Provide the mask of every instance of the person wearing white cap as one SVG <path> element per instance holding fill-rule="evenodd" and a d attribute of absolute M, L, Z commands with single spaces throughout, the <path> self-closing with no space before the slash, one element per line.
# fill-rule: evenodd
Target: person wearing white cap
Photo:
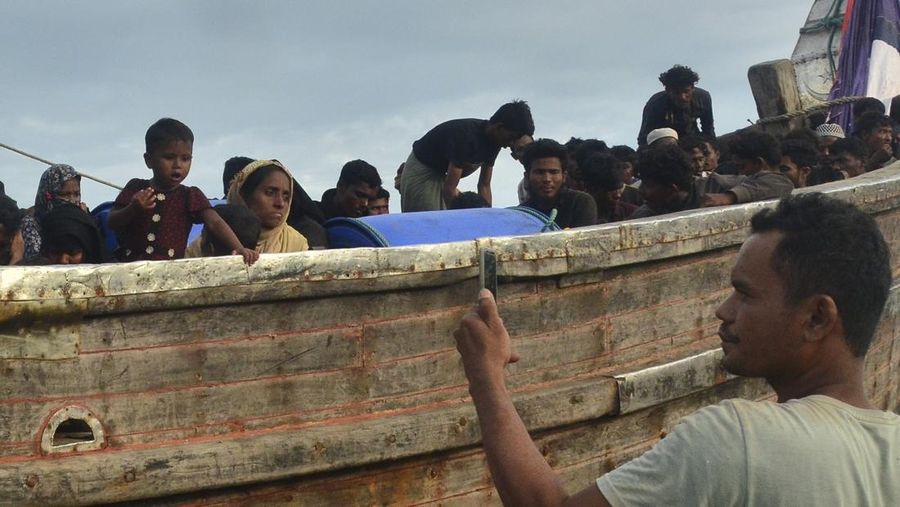
<path fill-rule="evenodd" d="M 649 132 L 646 138 L 648 147 L 657 147 L 665 145 L 676 145 L 679 139 L 678 133 L 674 129 L 668 128 L 659 128 Z"/>
<path fill-rule="evenodd" d="M 818 139 L 818 147 L 821 155 L 825 157 L 830 155 L 830 146 L 839 139 L 843 139 L 846 137 L 843 129 L 839 124 L 829 123 L 823 123 L 816 128 L 815 132 Z"/>

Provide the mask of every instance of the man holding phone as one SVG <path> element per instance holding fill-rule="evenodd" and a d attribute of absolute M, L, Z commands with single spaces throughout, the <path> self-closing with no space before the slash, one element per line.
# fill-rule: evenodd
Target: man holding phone
<path fill-rule="evenodd" d="M 725 368 L 734 374 L 766 378 L 778 395 L 778 403 L 729 400 L 702 409 L 680 421 L 653 449 L 603 476 L 594 484 L 569 497 L 532 441 L 512 402 L 505 383 L 505 365 L 518 360 L 491 294 L 482 289 L 475 312 L 466 315 L 455 335 L 481 428 L 485 453 L 499 497 L 508 505 L 814 505 L 900 505 L 900 416 L 876 409 L 866 397 L 863 382 L 864 361 L 892 284 L 889 250 L 873 219 L 849 204 L 815 193 L 785 197 L 775 209 L 761 210 L 751 221 L 752 233 L 740 250 L 731 277 L 733 292 L 715 312 L 719 319 Z"/>

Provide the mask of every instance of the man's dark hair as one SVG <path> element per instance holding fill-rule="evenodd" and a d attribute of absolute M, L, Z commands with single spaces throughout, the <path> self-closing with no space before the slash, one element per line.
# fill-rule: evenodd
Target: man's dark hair
<path fill-rule="evenodd" d="M 700 133 L 699 136 L 704 142 L 709 144 L 712 148 L 721 153 L 721 147 L 718 139 L 714 136 L 709 135 Z"/>
<path fill-rule="evenodd" d="M 610 148 L 609 153 L 616 158 L 621 161 L 627 163 L 636 164 L 637 158 L 637 154 L 636 150 L 626 145 L 617 145 Z"/>
<path fill-rule="evenodd" d="M 752 233 L 781 232 L 783 236 L 773 254 L 773 269 L 782 277 L 786 290 L 787 303 L 796 304 L 806 297 L 825 293 L 834 300 L 846 334 L 845 339 L 852 353 L 857 357 L 864 356 L 870 345 L 885 304 L 892 281 L 889 249 L 873 218 L 850 204 L 818 193 L 803 193 L 781 199 L 776 209 L 764 209 L 751 218 Z"/>
<path fill-rule="evenodd" d="M 213 208 L 223 220 L 232 230 L 243 247 L 251 249 L 255 249 L 261 232 L 261 224 L 257 215 L 247 207 L 233 204 L 220 204 Z M 227 255 L 231 253 L 231 248 L 219 238 L 212 234 L 208 234 L 207 239 L 211 244 L 216 255 Z"/>
<path fill-rule="evenodd" d="M 581 138 L 571 137 L 564 145 L 570 154 L 574 154 L 577 149 L 585 140 Z"/>
<path fill-rule="evenodd" d="M 502 105 L 490 118 L 488 122 L 501 124 L 507 129 L 517 134 L 521 137 L 523 135 L 533 135 L 535 129 L 530 108 L 525 101 L 517 100 Z"/>
<path fill-rule="evenodd" d="M 886 110 L 884 103 L 879 99 L 872 97 L 866 97 L 854 103 L 852 107 L 852 116 L 854 120 L 854 123 L 865 114 L 871 112 L 876 112 L 879 114 L 884 115 Z"/>
<path fill-rule="evenodd" d="M 3 182 L 1 180 L 0 182 L 0 195 L 5 195 L 5 186 Z"/>
<path fill-rule="evenodd" d="M 891 127 L 891 119 L 882 112 L 869 111 L 858 117 L 854 124 L 854 130 L 853 135 L 860 138 L 865 138 L 876 130 L 883 127 Z"/>
<path fill-rule="evenodd" d="M 781 154 L 790 158 L 793 163 L 800 167 L 806 167 L 813 168 L 817 165 L 819 154 L 816 145 L 799 139 L 787 139 L 781 143 Z"/>
<path fill-rule="evenodd" d="M 9 264 L 12 258 L 10 245 L 12 241 L 12 237 L 21 227 L 21 222 L 25 212 L 19 208 L 16 201 L 4 194 L 0 194 L 0 226 L 2 226 L 7 237 L 9 245 L 0 250 L 0 266 Z M 20 264 L 24 261 L 20 260 Z"/>
<path fill-rule="evenodd" d="M 14 233 L 20 229 L 22 220 L 24 216 L 24 211 L 19 208 L 16 201 L 6 195 L 0 194 L 0 224 L 5 228 L 5 233 L 9 235 Z"/>
<path fill-rule="evenodd" d="M 816 146 L 819 138 L 813 130 L 806 128 L 797 128 L 789 131 L 782 137 L 782 141 L 793 140 L 798 140 L 808 142 Z"/>
<path fill-rule="evenodd" d="M 470 191 L 460 193 L 448 206 L 448 209 L 454 210 L 476 208 L 485 208 L 490 207 L 483 197 L 480 194 Z"/>
<path fill-rule="evenodd" d="M 682 191 L 689 191 L 693 182 L 694 169 L 690 161 L 679 147 L 675 145 L 668 145 L 657 148 L 640 151 L 637 166 L 637 172 L 642 180 L 649 180 L 664 186 L 674 185 Z"/>
<path fill-rule="evenodd" d="M 698 149 L 702 152 L 706 151 L 705 150 L 705 140 L 699 136 L 694 135 L 692 136 L 687 136 L 678 140 L 678 144 L 681 149 L 687 153 L 690 153 L 694 148 Z"/>
<path fill-rule="evenodd" d="M 180 121 L 170 118 L 162 118 L 150 126 L 145 135 L 145 152 L 149 154 L 155 150 L 165 145 L 176 141 L 180 141 L 193 143 L 194 139 L 194 135 L 189 127 Z"/>
<path fill-rule="evenodd" d="M 372 187 L 378 187 L 382 185 L 382 181 L 376 168 L 363 160 L 358 159 L 347 162 L 342 169 L 338 180 L 337 185 L 343 187 L 359 183 L 364 183 Z"/>
<path fill-rule="evenodd" d="M 244 156 L 236 156 L 225 161 L 224 166 L 222 179 L 224 192 L 223 195 L 227 195 L 232 181 L 237 174 L 245 167 L 255 160 Z"/>
<path fill-rule="evenodd" d="M 587 188 L 596 191 L 610 191 L 620 189 L 624 184 L 624 163 L 608 153 L 595 153 L 584 160 L 583 165 L 579 165 L 581 170 L 584 183 Z"/>
<path fill-rule="evenodd" d="M 699 75 L 689 67 L 681 65 L 674 65 L 673 67 L 659 75 L 659 81 L 667 88 L 671 88 L 675 89 L 684 87 L 694 85 L 700 80 Z"/>
<path fill-rule="evenodd" d="M 526 173 L 530 171 L 532 162 L 535 160 L 545 158 L 556 158 L 560 160 L 561 167 L 563 171 L 567 171 L 568 159 L 568 153 L 565 147 L 553 139 L 545 138 L 541 138 L 528 145 L 522 155 L 522 162 L 526 169 Z"/>
<path fill-rule="evenodd" d="M 584 163 L 587 158 L 595 154 L 605 153 L 609 153 L 609 147 L 604 141 L 597 139 L 587 139 L 580 144 L 574 153 L 574 158 L 579 167 Z"/>
<path fill-rule="evenodd" d="M 771 135 L 767 133 L 755 130 L 749 130 L 739 133 L 732 139 L 729 145 L 731 155 L 750 160 L 761 158 L 771 166 L 775 167 L 780 163 L 781 155 L 778 141 Z"/>
<path fill-rule="evenodd" d="M 836 140 L 829 148 L 831 156 L 836 156 L 846 152 L 852 155 L 864 163 L 868 160 L 869 151 L 863 140 L 853 137 Z"/>
<path fill-rule="evenodd" d="M 390 193 L 383 187 L 379 187 L 378 191 L 376 195 L 376 199 L 390 199 Z"/>

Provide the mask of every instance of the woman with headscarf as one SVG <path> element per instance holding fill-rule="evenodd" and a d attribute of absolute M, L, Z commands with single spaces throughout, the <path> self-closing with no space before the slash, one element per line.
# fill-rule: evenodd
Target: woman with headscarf
<path fill-rule="evenodd" d="M 257 215 L 261 224 L 261 231 L 256 250 L 260 253 L 276 253 L 295 252 L 308 250 L 309 246 L 305 237 L 287 223 L 293 195 L 292 177 L 287 169 L 278 160 L 258 160 L 249 164 L 237 174 L 228 191 L 227 199 L 229 203 L 246 206 Z"/>
<path fill-rule="evenodd" d="M 54 207 L 46 216 L 43 221 L 43 238 L 42 254 L 50 264 L 78 264 L 85 263 L 96 264 L 110 261 L 110 257 L 94 218 L 80 207 L 66 202 Z"/>
<path fill-rule="evenodd" d="M 32 212 L 22 220 L 21 231 L 25 246 L 24 257 L 27 259 L 41 254 L 43 232 L 42 228 L 44 219 L 57 205 L 68 202 L 80 207 L 86 211 L 86 207 L 81 201 L 80 176 L 73 167 L 65 164 L 55 164 L 46 169 L 41 177 Z"/>

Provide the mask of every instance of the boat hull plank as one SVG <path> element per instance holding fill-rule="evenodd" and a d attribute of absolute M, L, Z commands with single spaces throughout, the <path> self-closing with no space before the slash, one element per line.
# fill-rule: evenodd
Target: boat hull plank
<path fill-rule="evenodd" d="M 527 426 L 568 483 L 578 485 L 651 446 L 682 414 L 728 396 L 759 398 L 771 395 L 758 381 L 730 380 L 713 365 L 719 344 L 714 308 L 729 294 L 729 272 L 752 215 L 772 201 L 527 237 L 493 238 L 442 245 L 265 256 L 251 269 L 232 258 L 68 268 L 52 267 L 0 268 L 0 335 L 19 336 L 33 331 L 34 348 L 10 352 L 0 360 L 0 496 L 15 503 L 89 503 L 142 499 L 210 497 L 228 503 L 271 497 L 333 504 L 374 502 L 465 504 L 496 501 L 480 449 L 477 424 L 452 334 L 477 293 L 477 249 L 490 246 L 500 254 L 500 310 L 523 360 L 509 367 L 509 385 Z M 856 178 L 819 187 L 874 214 L 892 250 L 895 279 L 900 272 L 900 164 Z M 898 290 L 894 287 L 865 371 L 868 395 L 882 408 L 900 410 L 900 339 L 897 335 Z M 99 450 L 44 455 L 40 445 L 48 420 L 68 406 L 96 415 L 107 439 Z M 56 357 L 39 357 L 39 323 L 69 335 Z"/>

